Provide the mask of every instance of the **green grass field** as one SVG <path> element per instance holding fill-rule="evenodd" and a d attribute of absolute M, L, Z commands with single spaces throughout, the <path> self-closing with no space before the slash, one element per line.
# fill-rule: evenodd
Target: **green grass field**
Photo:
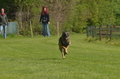
<path fill-rule="evenodd" d="M 118 46 L 106 44 L 101 43 L 103 44 L 97 43 L 84 41 L 84 40 L 86 37 L 86 35 L 84 34 L 74 34 L 70 36 L 71 40 L 71 45 L 69 48 L 69 53 L 70 54 L 66 55 L 66 59 L 62 59 L 62 57 L 60 52 L 58 49 L 58 37 L 56 36 L 47 37 L 37 36 L 32 38 L 28 37 L 9 37 L 6 39 L 4 39 L 0 38 L 0 79 L 120 79 L 120 47 Z"/>

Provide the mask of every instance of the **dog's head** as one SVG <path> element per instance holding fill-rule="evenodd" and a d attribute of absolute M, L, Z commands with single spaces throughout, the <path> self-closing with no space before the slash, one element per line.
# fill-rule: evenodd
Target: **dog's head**
<path fill-rule="evenodd" d="M 62 33 L 62 37 L 67 40 L 69 37 L 69 32 L 65 31 Z"/>

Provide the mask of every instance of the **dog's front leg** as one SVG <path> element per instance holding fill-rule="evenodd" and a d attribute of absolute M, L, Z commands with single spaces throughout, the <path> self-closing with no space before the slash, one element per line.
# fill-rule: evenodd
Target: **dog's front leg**
<path fill-rule="evenodd" d="M 68 48 L 69 46 L 65 47 L 64 48 L 64 53 L 65 55 L 68 54 Z"/>
<path fill-rule="evenodd" d="M 63 46 L 61 47 L 65 49 L 67 47 Z"/>

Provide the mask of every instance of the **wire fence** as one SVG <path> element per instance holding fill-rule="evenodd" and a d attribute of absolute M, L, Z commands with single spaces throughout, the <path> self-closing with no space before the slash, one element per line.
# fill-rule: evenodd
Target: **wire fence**
<path fill-rule="evenodd" d="M 10 34 L 12 33 L 17 34 L 18 32 L 18 23 L 16 22 L 9 22 L 8 25 L 7 29 L 7 33 Z"/>
<path fill-rule="evenodd" d="M 9 22 L 7 26 L 8 27 L 5 27 L 7 35 L 8 34 L 17 34 L 18 32 L 18 23 L 16 22 Z M 3 28 L 4 27 L 0 26 L 0 34 L 3 34 Z"/>

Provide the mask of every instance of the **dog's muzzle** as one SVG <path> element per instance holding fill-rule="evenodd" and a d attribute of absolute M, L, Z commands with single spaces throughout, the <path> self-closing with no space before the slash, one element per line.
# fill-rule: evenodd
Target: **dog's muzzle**
<path fill-rule="evenodd" d="M 64 38 L 67 40 L 70 38 L 68 37 Z"/>

